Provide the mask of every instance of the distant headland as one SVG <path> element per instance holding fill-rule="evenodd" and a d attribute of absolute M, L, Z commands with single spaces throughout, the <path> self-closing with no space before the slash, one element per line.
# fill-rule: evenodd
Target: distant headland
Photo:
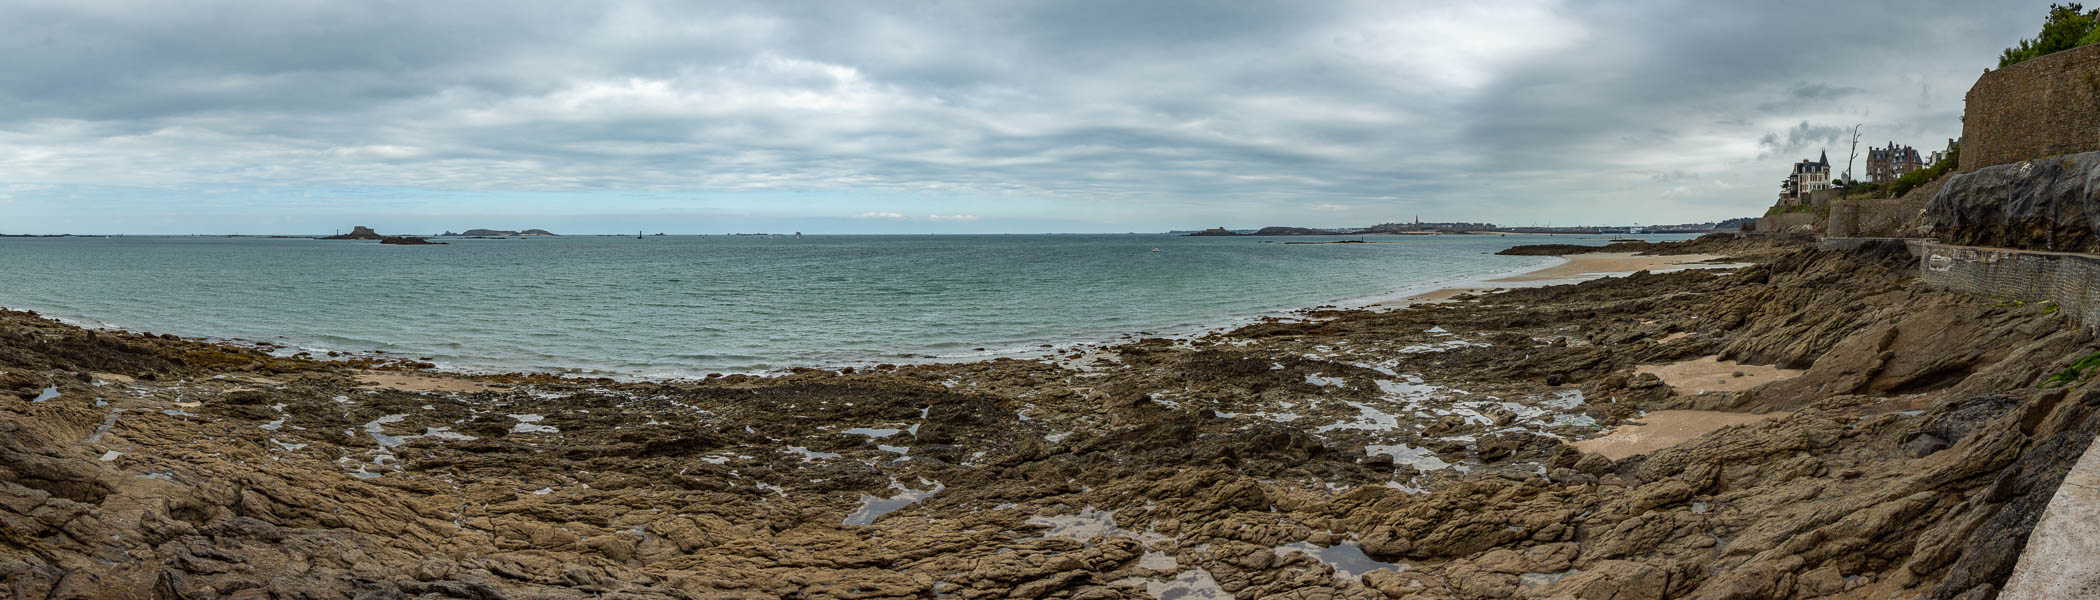
<path fill-rule="evenodd" d="M 437 237 L 505 237 L 518 236 L 551 237 L 559 235 L 543 229 L 528 229 L 520 231 L 476 228 L 457 233 L 449 231 L 442 233 Z"/>
<path fill-rule="evenodd" d="M 1367 227 L 1323 228 L 1272 226 L 1251 230 L 1235 230 L 1219 227 L 1196 231 L 1169 231 L 1170 234 L 1197 237 L 1258 236 L 1332 235 L 1357 235 L 1370 234 L 1393 235 L 1488 234 L 1503 233 L 1554 234 L 1632 234 L 1655 233 L 1701 233 L 1736 230 L 1742 222 L 1755 220 L 1749 217 L 1714 222 L 1643 226 L 1637 224 L 1627 226 L 1522 227 L 1502 227 L 1492 223 L 1444 222 L 1384 223 Z"/>

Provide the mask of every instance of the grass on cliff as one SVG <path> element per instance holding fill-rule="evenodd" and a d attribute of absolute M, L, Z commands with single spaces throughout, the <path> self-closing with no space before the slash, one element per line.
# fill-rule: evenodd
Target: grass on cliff
<path fill-rule="evenodd" d="M 2100 42 L 2100 10 L 2087 11 L 2080 3 L 2052 4 L 2041 31 L 2035 38 L 2022 39 L 2014 46 L 2003 51 L 1999 63 L 1999 68 L 2004 68 L 2024 61 L 2086 45 Z"/>
<path fill-rule="evenodd" d="M 2100 366 L 2100 353 L 2095 353 L 2086 356 L 2073 363 L 2065 369 L 2054 374 L 2041 382 L 2040 387 L 2059 387 L 2072 384 L 2082 383 L 2090 379 L 2096 374 L 2092 369 L 2096 366 Z"/>
<path fill-rule="evenodd" d="M 1953 170 L 1958 161 L 1961 148 L 1957 143 L 1950 150 L 1945 158 L 1931 166 L 1906 173 L 1888 185 L 1888 197 L 1900 197 L 1911 190 L 1937 179 Z"/>
<path fill-rule="evenodd" d="M 1827 206 L 1817 206 L 1805 201 L 1801 203 L 1789 206 L 1772 206 L 1764 216 L 1769 217 L 1785 214 L 1796 213 L 1814 213 L 1820 218 L 1827 218 L 1828 211 Z"/>

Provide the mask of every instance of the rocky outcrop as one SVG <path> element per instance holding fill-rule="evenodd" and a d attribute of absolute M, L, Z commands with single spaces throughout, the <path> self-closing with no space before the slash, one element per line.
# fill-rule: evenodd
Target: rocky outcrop
<path fill-rule="evenodd" d="M 432 242 L 425 238 L 412 236 L 387 236 L 380 240 L 380 244 L 391 245 L 445 245 L 445 242 Z"/>
<path fill-rule="evenodd" d="M 2072 252 L 2100 252 L 2100 151 L 1988 167 L 1950 177 L 1926 207 L 1926 219 L 1935 238 L 1951 244 Z"/>
<path fill-rule="evenodd" d="M 321 237 L 320 239 L 333 240 L 381 240 L 384 236 L 380 235 L 370 228 L 365 226 L 354 226 L 352 233 Z"/>
<path fill-rule="evenodd" d="M 445 232 L 441 236 L 495 237 L 506 236 L 554 236 L 558 235 L 542 229 L 529 229 L 520 231 L 485 229 L 476 228 L 467 230 L 461 233 Z"/>
<path fill-rule="evenodd" d="M 1281 597 L 1350 599 L 1988 597 L 2004 582 L 2045 501 L 2100 424 L 2100 383 L 2042 384 L 2100 347 L 2053 312 L 1939 292 L 1918 284 L 1908 255 L 1870 247 L 1857 254 L 1766 246 L 1758 266 L 1731 272 L 1684 271 L 1515 290 L 1390 311 L 1317 311 L 1197 338 L 1066 348 L 1043 360 L 868 367 L 672 382 L 578 380 L 526 374 L 468 378 L 367 361 L 325 362 L 146 334 L 81 330 L 24 313 L 0 312 L 0 586 L 9 597 L 502 598 L 1034 598 Z M 1672 448 L 1615 461 L 1568 446 L 1654 409 L 1732 406 L 1790 411 L 1786 416 L 1722 429 Z M 1685 395 L 1632 367 L 1716 354 L 1808 366 L 1807 374 L 1747 392 Z M 1669 249 L 1738 247 L 1758 242 L 1719 238 Z M 474 385 L 398 387 L 401 377 Z M 1357 563 L 1322 560 L 1361 550 Z"/>

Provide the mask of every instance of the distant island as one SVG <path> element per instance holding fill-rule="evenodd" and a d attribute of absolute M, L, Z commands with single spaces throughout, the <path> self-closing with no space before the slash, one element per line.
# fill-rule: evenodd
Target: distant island
<path fill-rule="evenodd" d="M 352 233 L 326 236 L 319 238 L 325 240 L 362 240 L 375 241 L 385 238 L 372 229 L 366 226 L 354 226 Z"/>
<path fill-rule="evenodd" d="M 345 234 L 339 234 L 317 238 L 324 240 L 343 240 L 376 241 L 386 245 L 444 245 L 444 242 L 432 242 L 424 238 L 415 236 L 385 236 L 366 226 L 353 226 L 352 232 Z"/>
<path fill-rule="evenodd" d="M 1234 230 L 1218 227 L 1197 231 L 1172 231 L 1168 233 L 1192 237 L 1334 235 L 1418 235 L 1508 233 L 1615 234 L 1672 233 L 1699 233 L 1734 230 L 1750 217 L 1713 222 L 1646 226 L 1538 227 L 1502 227 L 1492 223 L 1446 222 L 1384 223 L 1367 227 L 1321 228 L 1273 226 L 1250 230 Z"/>
<path fill-rule="evenodd" d="M 439 237 L 488 237 L 511 236 L 546 236 L 550 237 L 559 235 L 542 229 L 529 229 L 521 231 L 487 229 L 477 228 L 458 233 L 449 231 L 439 234 Z"/>

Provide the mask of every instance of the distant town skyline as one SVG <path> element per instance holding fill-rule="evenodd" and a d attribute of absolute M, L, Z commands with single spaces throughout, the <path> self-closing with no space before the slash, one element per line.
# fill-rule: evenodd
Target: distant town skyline
<path fill-rule="evenodd" d="M 1773 177 L 1804 157 L 1845 154 L 1853 124 L 1866 139 L 1933 149 L 1960 132 L 1963 93 L 2004 48 L 2033 33 L 2049 2 L 1510 2 L 1158 3 L 997 2 L 944 5 L 709 3 L 456 3 L 392 6 L 219 2 L 170 4 L 8 3 L 0 13 L 20 34 L 0 41 L 0 132 L 0 233 L 321 234 L 357 225 L 418 234 L 478 227 L 566 232 L 1107 233 L 1277 226 L 1358 227 L 1412 218 L 1528 225 L 1680 224 L 1758 215 L 1772 202 Z"/>

